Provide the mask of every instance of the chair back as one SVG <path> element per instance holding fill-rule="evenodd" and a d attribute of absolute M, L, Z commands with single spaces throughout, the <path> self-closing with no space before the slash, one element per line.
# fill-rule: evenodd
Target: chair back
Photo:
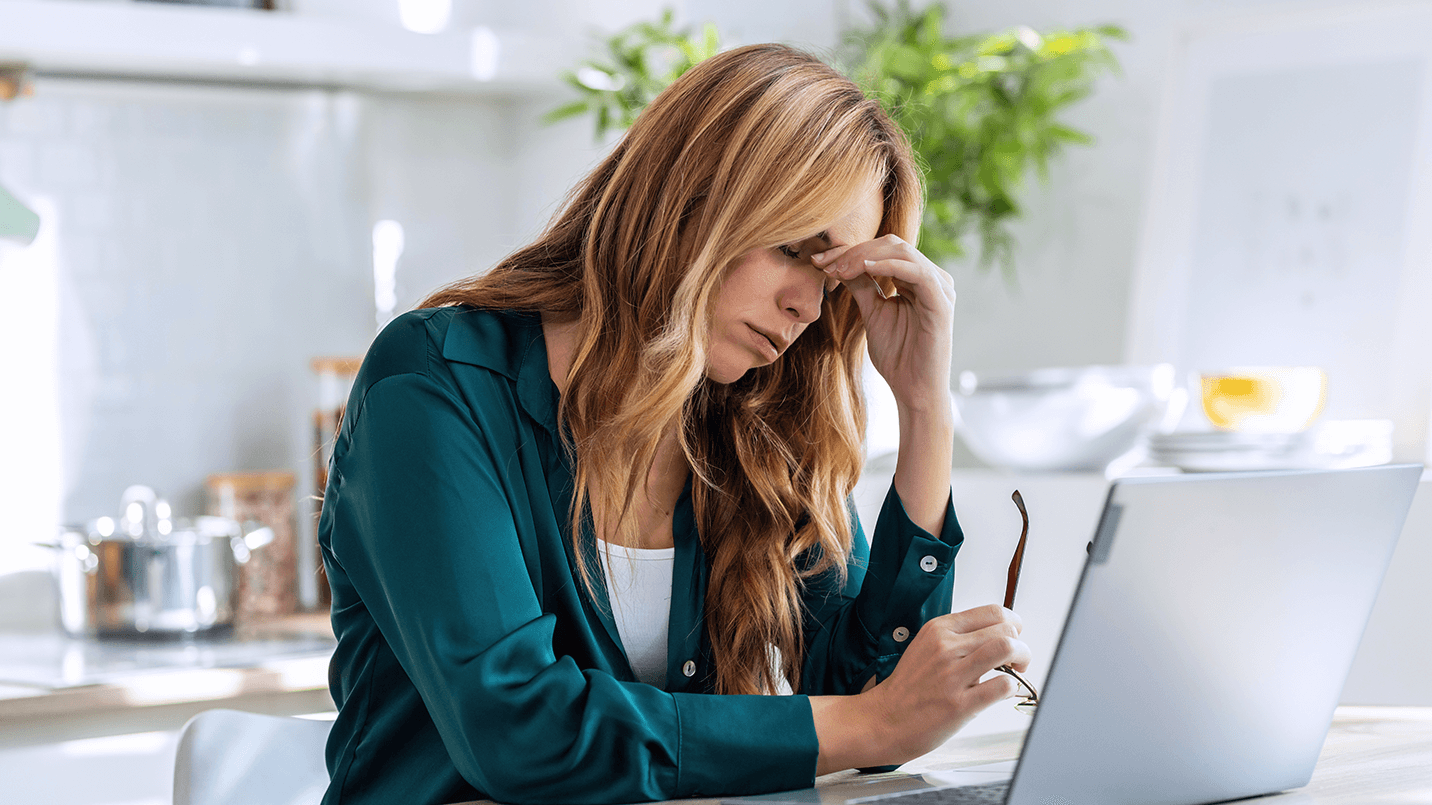
<path fill-rule="evenodd" d="M 249 713 L 217 708 L 195 715 L 182 729 L 177 748 L 174 777 L 173 805 L 250 805 L 255 802 L 270 805 L 319 805 L 330 780 L 325 763 L 325 746 L 332 722 Z"/>

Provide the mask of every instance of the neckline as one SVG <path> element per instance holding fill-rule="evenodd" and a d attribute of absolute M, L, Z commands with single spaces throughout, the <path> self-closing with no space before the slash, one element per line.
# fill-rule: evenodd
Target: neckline
<path fill-rule="evenodd" d="M 664 548 L 634 548 L 607 542 L 598 538 L 596 541 L 599 554 L 605 555 L 609 550 L 612 554 L 639 561 L 673 561 L 675 556 L 675 546 Z"/>

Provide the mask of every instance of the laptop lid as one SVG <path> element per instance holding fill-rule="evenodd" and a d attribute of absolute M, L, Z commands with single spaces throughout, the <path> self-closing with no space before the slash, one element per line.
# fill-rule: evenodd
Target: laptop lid
<path fill-rule="evenodd" d="M 1114 481 L 1010 788 L 1008 805 L 1192 805 L 1257 795 L 1302 786 L 1309 780 L 1422 472 L 1416 464 L 1342 470 L 1211 474 L 1122 479 Z"/>

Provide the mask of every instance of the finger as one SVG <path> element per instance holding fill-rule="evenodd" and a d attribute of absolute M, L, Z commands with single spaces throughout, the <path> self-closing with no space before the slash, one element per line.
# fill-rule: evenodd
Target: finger
<path fill-rule="evenodd" d="M 925 628 L 935 633 L 930 638 L 940 640 L 940 644 L 960 657 L 968 656 L 976 651 L 985 643 L 999 638 L 1016 639 L 1020 636 L 1017 626 L 1009 621 L 1001 621 L 973 631 L 960 632 L 937 620 L 932 620 Z"/>
<path fill-rule="evenodd" d="M 997 604 L 988 604 L 983 606 L 941 616 L 937 620 L 947 621 L 954 630 L 963 633 L 974 632 L 997 623 L 1012 622 L 1018 631 L 1022 631 L 1022 620 L 1018 614 Z"/>
<path fill-rule="evenodd" d="M 974 674 L 975 678 L 985 675 L 990 669 L 1002 664 L 1028 664 L 1027 647 L 1020 641 L 1011 624 L 1004 623 L 990 626 L 976 632 L 965 634 L 945 633 L 939 643 L 941 651 L 949 657 L 951 662 L 959 663 L 963 674 Z M 1000 647 L 1009 647 L 1006 654 L 999 654 Z"/>
<path fill-rule="evenodd" d="M 1019 627 L 1011 621 L 1005 620 L 965 635 L 974 645 L 978 645 L 989 640 L 1002 637 L 1018 640 L 1020 632 Z"/>
<path fill-rule="evenodd" d="M 892 234 L 845 248 L 837 258 L 830 262 L 857 268 L 867 262 L 877 262 L 887 260 L 903 260 L 908 262 L 911 267 L 930 271 L 932 276 L 945 273 L 925 255 L 913 245 Z"/>
<path fill-rule="evenodd" d="M 902 256 L 906 259 L 926 259 L 919 252 L 891 234 L 874 240 L 833 248 L 825 252 L 812 256 L 812 262 L 833 276 L 842 279 L 849 278 L 864 272 L 865 261 L 872 260 L 894 259 Z"/>
<path fill-rule="evenodd" d="M 966 693 L 966 698 L 969 703 L 981 710 L 985 709 L 1001 701 L 1021 695 L 1021 689 L 1017 681 L 1006 674 L 998 674 L 991 678 L 973 685 Z"/>
<path fill-rule="evenodd" d="M 956 295 L 952 280 L 946 283 L 940 278 L 949 276 L 938 268 L 928 271 L 903 258 L 878 260 L 865 260 L 863 266 L 863 271 L 883 284 L 887 282 L 894 285 L 898 295 L 913 297 L 924 302 L 931 307 L 942 307 L 933 300 L 943 299 L 950 308 L 954 305 Z"/>
<path fill-rule="evenodd" d="M 854 252 L 849 256 L 853 259 L 885 259 L 899 257 L 914 260 L 927 260 L 922 253 L 911 244 L 893 234 L 888 234 L 877 238 L 853 245 Z"/>
<path fill-rule="evenodd" d="M 847 280 L 842 280 L 842 283 L 855 300 L 862 319 L 868 322 L 876 305 L 882 302 L 889 297 L 878 287 L 874 279 L 868 275 L 862 274 Z"/>
<path fill-rule="evenodd" d="M 982 677 L 990 671 L 1003 665 L 1009 665 L 1022 672 L 1027 667 L 1032 658 L 1029 647 L 1023 641 L 1006 636 L 994 636 L 982 643 L 964 659 L 966 666 L 966 673 L 973 674 L 974 680 Z"/>
<path fill-rule="evenodd" d="M 882 300 L 900 295 L 901 286 L 907 293 L 919 289 L 917 295 L 926 300 L 933 309 L 941 307 L 936 299 L 943 297 L 952 308 L 954 301 L 954 280 L 913 246 L 891 233 L 874 240 L 851 245 L 836 247 L 811 256 L 812 264 L 842 282 L 852 282 L 863 276 L 872 277 L 875 293 Z"/>
<path fill-rule="evenodd" d="M 1006 665 L 1021 673 L 1027 672 L 1030 664 L 1030 659 L 1021 659 L 1019 660 L 1013 661 L 996 666 L 996 669 Z"/>
<path fill-rule="evenodd" d="M 943 271 L 932 265 L 924 265 L 927 261 L 916 262 L 902 256 L 880 259 L 859 259 L 848 253 L 823 268 L 830 275 L 847 284 L 863 276 L 871 277 L 877 285 L 879 294 L 884 299 L 902 295 L 916 299 L 932 310 L 946 311 L 953 308 L 956 297 L 952 279 Z"/>
<path fill-rule="evenodd" d="M 877 291 L 882 298 L 888 298 L 897 294 L 890 279 L 881 278 L 878 273 L 866 271 L 866 264 L 856 260 L 840 259 L 852 249 L 858 247 L 842 246 L 811 256 L 812 264 L 824 271 L 827 275 L 840 282 L 845 283 L 862 276 L 872 276 L 877 284 Z"/>
<path fill-rule="evenodd" d="M 823 269 L 834 262 L 842 255 L 851 249 L 853 245 L 842 245 L 827 250 L 823 252 L 812 254 L 810 259 L 814 265 Z"/>
<path fill-rule="evenodd" d="M 875 296 L 884 299 L 893 294 L 893 289 L 882 288 L 872 283 L 868 284 L 852 276 L 847 278 L 842 272 L 851 273 L 841 258 L 853 249 L 857 249 L 866 244 L 855 244 L 834 247 L 823 252 L 812 254 L 810 258 L 812 265 L 820 269 L 837 282 L 845 285 L 855 298 L 862 317 L 869 318 Z M 860 277 L 869 277 L 860 273 Z"/>

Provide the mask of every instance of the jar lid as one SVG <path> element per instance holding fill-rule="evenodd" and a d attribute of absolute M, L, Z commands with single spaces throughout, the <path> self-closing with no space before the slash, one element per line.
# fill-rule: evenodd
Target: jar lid
<path fill-rule="evenodd" d="M 317 373 L 324 373 L 353 375 L 357 373 L 362 363 L 362 357 L 324 356 L 311 359 L 311 370 Z"/>
<path fill-rule="evenodd" d="M 205 484 L 208 489 L 215 491 L 228 487 L 233 489 L 236 493 L 258 491 L 290 491 L 296 484 L 296 474 L 290 471 L 269 471 L 218 473 L 207 476 Z"/>

